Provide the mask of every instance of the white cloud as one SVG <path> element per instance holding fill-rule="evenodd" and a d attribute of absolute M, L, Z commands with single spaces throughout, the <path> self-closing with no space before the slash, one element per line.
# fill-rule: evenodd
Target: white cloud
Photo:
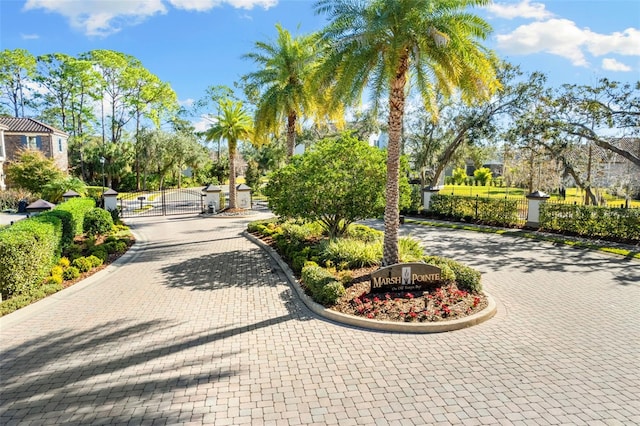
<path fill-rule="evenodd" d="M 543 22 L 537 22 L 520 26 L 510 33 L 497 35 L 498 49 L 510 54 L 519 55 L 524 55 L 536 53 L 548 53 L 569 59 L 575 66 L 587 66 L 588 62 L 585 55 L 587 51 L 595 56 L 601 56 L 613 53 L 631 56 L 640 56 L 640 31 L 630 28 L 621 33 L 617 32 L 610 34 L 600 34 L 593 32 L 588 28 L 580 28 L 572 21 L 565 19 L 551 19 Z"/>
<path fill-rule="evenodd" d="M 529 19 L 542 20 L 552 18 L 553 14 L 545 9 L 545 5 L 541 3 L 532 3 L 528 0 L 523 0 L 518 3 L 493 3 L 486 7 L 488 11 L 497 17 L 507 19 L 524 18 Z"/>
<path fill-rule="evenodd" d="M 497 36 L 498 48 L 508 53 L 524 55 L 543 52 L 550 53 L 570 59 L 573 64 L 579 66 L 587 66 L 587 61 L 580 47 L 587 41 L 588 32 L 580 29 L 572 21 L 563 19 L 552 19 L 544 22 L 537 22 L 520 26 L 510 33 Z"/>
<path fill-rule="evenodd" d="M 20 35 L 21 39 L 26 40 L 33 40 L 38 39 L 41 37 L 37 34 L 25 34 L 21 33 Z"/>
<path fill-rule="evenodd" d="M 191 98 L 188 98 L 184 100 L 178 100 L 178 104 L 181 106 L 190 107 L 194 105 L 195 100 Z"/>
<path fill-rule="evenodd" d="M 257 6 L 267 9 L 274 6 L 278 3 L 278 0 L 168 0 L 171 5 L 179 9 L 202 12 L 203 11 L 207 11 L 219 6 L 227 4 L 235 8 L 250 10 Z"/>
<path fill-rule="evenodd" d="M 621 32 L 615 32 L 609 35 L 603 34 L 598 34 L 590 32 L 590 37 L 587 43 L 588 48 L 591 53 L 596 56 L 602 56 L 611 53 L 617 53 L 622 55 L 635 56 L 640 56 L 640 30 L 633 28 L 629 28 Z"/>
<path fill-rule="evenodd" d="M 632 70 L 633 69 L 629 66 L 620 62 L 615 59 L 611 58 L 604 58 L 602 61 L 602 67 L 604 70 L 613 71 L 620 71 L 627 72 Z"/>
<path fill-rule="evenodd" d="M 228 5 L 240 9 L 250 10 L 257 6 L 267 9 L 276 5 L 279 0 L 27 0 L 23 10 L 43 9 L 49 12 L 59 14 L 67 18 L 71 26 L 83 32 L 89 36 L 100 36 L 104 37 L 120 31 L 123 26 L 135 25 L 154 15 L 167 13 L 166 2 L 179 9 L 201 12 L 210 10 L 217 6 Z"/>
<path fill-rule="evenodd" d="M 83 0 L 79 1 L 59 0 L 27 0 L 24 10 L 42 9 L 65 16 L 69 21 L 71 26 L 80 30 L 90 36 L 107 36 L 117 32 L 125 25 L 135 25 L 149 17 L 159 13 L 164 14 L 166 10 L 162 0 Z"/>

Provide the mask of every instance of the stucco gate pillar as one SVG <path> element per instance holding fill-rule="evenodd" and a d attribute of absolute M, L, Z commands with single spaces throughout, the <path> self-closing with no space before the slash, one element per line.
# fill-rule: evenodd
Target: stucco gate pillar
<path fill-rule="evenodd" d="M 423 190 L 424 200 L 423 207 L 423 211 L 428 212 L 430 208 L 431 200 L 433 196 L 438 194 L 441 188 L 437 187 L 424 187 Z"/>
<path fill-rule="evenodd" d="M 118 192 L 110 188 L 103 193 L 104 207 L 104 209 L 108 211 L 117 210 L 117 198 Z"/>
<path fill-rule="evenodd" d="M 525 227 L 538 229 L 540 220 L 540 206 L 547 201 L 550 197 L 549 195 L 541 191 L 536 191 L 532 193 L 527 195 L 526 197 L 528 201 L 528 208 L 527 221 Z"/>
<path fill-rule="evenodd" d="M 241 184 L 236 186 L 236 199 L 238 208 L 245 209 L 251 209 L 251 188 L 245 184 Z"/>
<path fill-rule="evenodd" d="M 220 186 L 211 184 L 204 189 L 205 197 L 205 205 L 208 213 L 214 213 L 220 210 L 220 195 L 222 190 Z"/>

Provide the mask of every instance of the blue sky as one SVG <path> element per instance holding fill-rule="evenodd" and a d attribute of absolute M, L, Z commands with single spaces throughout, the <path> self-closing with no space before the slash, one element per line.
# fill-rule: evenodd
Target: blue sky
<path fill-rule="evenodd" d="M 280 23 L 295 35 L 321 29 L 325 22 L 324 17 L 315 15 L 312 0 L 0 0 L 0 49 L 25 48 L 35 55 L 58 52 L 75 55 L 94 49 L 111 49 L 133 55 L 162 80 L 170 83 L 184 105 L 201 97 L 208 86 L 222 84 L 230 86 L 243 74 L 254 69 L 254 65 L 240 56 L 252 50 L 255 42 L 275 39 L 275 24 Z M 602 76 L 619 81 L 640 81 L 640 0 L 503 0 L 494 2 L 490 7 L 477 10 L 495 29 L 487 43 L 499 56 L 519 65 L 526 71 L 542 71 L 548 74 L 550 84 L 556 86 L 564 83 L 593 84 Z"/>

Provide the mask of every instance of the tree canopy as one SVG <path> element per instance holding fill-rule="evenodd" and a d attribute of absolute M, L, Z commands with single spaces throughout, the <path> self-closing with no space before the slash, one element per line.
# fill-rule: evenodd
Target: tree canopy
<path fill-rule="evenodd" d="M 398 264 L 399 190 L 400 152 L 406 96 L 410 85 L 416 88 L 427 109 L 436 112 L 434 101 L 437 92 L 449 97 L 456 89 L 464 101 L 489 98 L 500 86 L 496 77 L 494 54 L 478 42 L 487 37 L 491 30 L 488 23 L 468 11 L 468 7 L 486 5 L 489 0 L 400 0 L 394 1 L 376 0 L 368 2 L 353 0 L 321 0 L 316 2 L 316 12 L 328 14 L 330 22 L 321 34 L 328 45 L 319 74 L 321 83 L 333 91 L 332 105 L 359 101 L 365 87 L 370 88 L 375 110 L 384 94 L 388 94 L 388 143 L 387 164 L 384 251 L 383 265 Z"/>
<path fill-rule="evenodd" d="M 330 138 L 319 141 L 311 149 L 300 156 L 295 156 L 289 164 L 271 174 L 264 193 L 269 197 L 269 205 L 273 212 L 281 216 L 306 219 L 320 222 L 331 237 L 337 237 L 343 234 L 351 223 L 358 220 L 375 217 L 384 211 L 384 188 L 386 176 L 385 152 L 345 134 L 336 139 Z"/>

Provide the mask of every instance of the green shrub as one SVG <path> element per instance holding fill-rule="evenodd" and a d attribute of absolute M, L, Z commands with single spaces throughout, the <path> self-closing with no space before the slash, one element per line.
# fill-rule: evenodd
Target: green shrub
<path fill-rule="evenodd" d="M 438 194 L 432 196 L 429 211 L 429 213 L 440 217 L 444 217 L 459 220 L 473 220 L 492 225 L 513 226 L 519 224 L 518 199 L 498 198 L 488 198 L 455 196 Z"/>
<path fill-rule="evenodd" d="M 48 216 L 52 217 L 56 217 L 61 223 L 61 247 L 63 250 L 68 247 L 73 243 L 74 238 L 76 234 L 72 216 L 71 212 L 60 210 L 55 209 L 47 212 L 41 213 L 38 217 L 42 219 Z"/>
<path fill-rule="evenodd" d="M 37 217 L 19 221 L 9 227 L 0 230 L 0 288 L 3 298 L 28 291 L 41 283 L 57 260 L 60 254 L 62 227 L 60 220 L 52 216 L 39 218 Z"/>
<path fill-rule="evenodd" d="M 475 292 L 479 292 L 482 290 L 481 277 L 480 272 L 472 268 L 462 264 L 452 259 L 435 256 L 425 256 L 423 259 L 426 263 L 435 265 L 441 268 L 442 276 L 443 280 L 450 278 L 448 271 L 444 271 L 445 267 L 449 268 L 453 274 L 457 285 L 459 289 Z"/>
<path fill-rule="evenodd" d="M 114 225 L 111 215 L 106 210 L 99 208 L 93 208 L 85 214 L 84 218 L 83 227 L 84 232 L 89 235 L 94 235 L 105 234 L 111 231 Z"/>
<path fill-rule="evenodd" d="M 416 262 L 421 260 L 424 256 L 424 252 L 418 241 L 410 237 L 401 237 L 398 242 L 399 244 L 399 253 L 401 262 Z"/>
<path fill-rule="evenodd" d="M 78 269 L 81 273 L 90 271 L 92 268 L 92 264 L 90 260 L 85 257 L 79 257 L 72 262 L 72 266 Z"/>
<path fill-rule="evenodd" d="M 335 265 L 339 265 L 342 269 L 349 268 L 356 268 L 373 266 L 380 264 L 382 257 L 382 242 L 368 243 L 353 239 L 341 238 L 326 241 L 322 243 L 319 256 L 322 263 L 330 262 Z"/>
<path fill-rule="evenodd" d="M 119 209 L 115 208 L 117 209 L 112 209 L 108 210 L 108 211 L 112 218 L 112 222 L 115 224 L 120 224 L 121 222 Z"/>
<path fill-rule="evenodd" d="M 72 261 L 79 257 L 83 256 L 83 251 L 82 246 L 75 244 L 73 244 L 65 249 L 65 256 L 68 257 L 67 261 Z"/>
<path fill-rule="evenodd" d="M 117 240 L 109 243 L 102 244 L 103 248 L 104 247 L 108 254 L 121 254 L 126 252 L 128 248 L 128 246 L 126 242 L 121 240 Z"/>
<path fill-rule="evenodd" d="M 310 262 L 303 267 L 301 277 L 303 282 L 311 293 L 313 299 L 317 302 L 326 306 L 333 304 L 345 293 L 344 286 L 339 282 L 335 278 L 330 272 L 314 263 Z"/>
<path fill-rule="evenodd" d="M 30 192 L 21 188 L 14 188 L 16 189 L 11 189 L 0 191 L 0 211 L 8 210 L 12 210 L 17 211 L 20 200 L 25 200 L 29 203 L 38 199 Z"/>
<path fill-rule="evenodd" d="M 63 289 L 62 285 L 58 283 L 51 283 L 49 284 L 45 284 L 22 294 L 13 297 L 7 300 L 3 300 L 0 304 L 0 316 L 6 315 L 47 296 Z"/>
<path fill-rule="evenodd" d="M 64 280 L 72 280 L 77 278 L 80 276 L 80 272 L 78 268 L 74 266 L 70 266 L 63 271 L 63 275 Z"/>
<path fill-rule="evenodd" d="M 61 276 L 65 267 L 68 267 L 68 265 L 64 267 L 58 264 L 58 265 L 52 267 L 50 273 L 50 275 L 59 275 Z"/>
<path fill-rule="evenodd" d="M 73 198 L 58 205 L 53 211 L 62 211 L 70 213 L 73 231 L 74 235 L 79 235 L 83 233 L 84 218 L 87 212 L 95 208 L 95 201 L 91 198 Z"/>
<path fill-rule="evenodd" d="M 548 203 L 543 203 L 540 208 L 540 227 L 547 230 L 572 233 L 592 237 L 619 239 L 634 241 L 640 241 L 640 209 L 628 209 Z"/>
<path fill-rule="evenodd" d="M 352 224 L 348 227 L 345 237 L 369 243 L 370 242 L 377 242 L 382 241 L 384 234 L 382 231 L 379 231 L 367 226 L 359 224 Z"/>
<path fill-rule="evenodd" d="M 476 185 L 486 186 L 491 180 L 492 178 L 492 173 L 490 169 L 485 167 L 481 167 L 481 168 L 475 170 L 474 173 L 474 180 L 476 181 Z"/>
<path fill-rule="evenodd" d="M 53 274 L 52 272 L 52 275 L 51 275 L 45 279 L 45 285 L 54 284 L 62 284 L 63 280 L 63 278 L 62 273 L 58 274 Z"/>
<path fill-rule="evenodd" d="M 95 246 L 90 249 L 90 256 L 94 256 L 101 260 L 103 263 L 107 261 L 109 253 L 108 254 L 107 248 L 102 245 L 98 245 L 100 246 Z"/>
<path fill-rule="evenodd" d="M 94 268 L 100 266 L 104 263 L 103 260 L 94 255 L 91 255 L 87 257 L 87 259 L 90 263 L 92 268 Z"/>

